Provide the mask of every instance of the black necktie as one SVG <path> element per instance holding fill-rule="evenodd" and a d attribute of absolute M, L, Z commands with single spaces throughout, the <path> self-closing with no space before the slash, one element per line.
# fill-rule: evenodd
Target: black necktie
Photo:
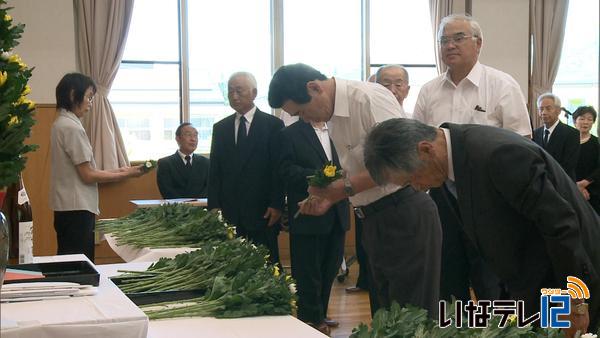
<path fill-rule="evenodd" d="M 247 119 L 243 116 L 241 116 L 239 122 L 237 137 L 237 145 L 243 144 L 247 136 L 246 123 Z"/>
<path fill-rule="evenodd" d="M 185 162 L 186 160 L 185 166 L 186 168 L 190 168 L 191 166 L 191 157 L 190 155 L 186 155 L 185 158 Z"/>
<path fill-rule="evenodd" d="M 545 148 L 548 142 L 550 132 L 549 129 L 545 129 L 544 132 L 543 143 L 543 147 Z"/>

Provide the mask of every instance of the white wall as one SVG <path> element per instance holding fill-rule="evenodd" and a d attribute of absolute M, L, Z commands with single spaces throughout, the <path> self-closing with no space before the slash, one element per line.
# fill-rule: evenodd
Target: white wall
<path fill-rule="evenodd" d="M 483 44 L 480 56 L 481 63 L 497 68 L 513 76 L 520 85 L 525 98 L 527 98 L 528 86 L 528 56 L 529 34 L 529 1 L 519 0 L 472 0 L 472 15 L 480 24 L 483 34 Z"/>
<path fill-rule="evenodd" d="M 25 23 L 26 27 L 19 44 L 14 51 L 19 54 L 24 62 L 30 67 L 35 66 L 32 77 L 29 83 L 32 90 L 30 98 L 38 104 L 48 104 L 55 103 L 55 96 L 54 91 L 57 83 L 64 74 L 68 72 L 76 71 L 75 43 L 73 5 L 72 0 L 8 0 L 8 6 L 13 8 L 9 13 L 15 22 Z"/>

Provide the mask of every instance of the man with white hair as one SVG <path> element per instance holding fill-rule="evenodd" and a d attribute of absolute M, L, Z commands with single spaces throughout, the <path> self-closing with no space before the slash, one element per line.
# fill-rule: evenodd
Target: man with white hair
<path fill-rule="evenodd" d="M 413 118 L 436 128 L 446 122 L 465 124 L 477 124 L 493 126 L 510 130 L 524 136 L 530 137 L 531 133 L 530 121 L 524 97 L 518 84 L 510 75 L 488 66 L 481 64 L 478 60 L 483 40 L 482 32 L 479 25 L 472 17 L 463 15 L 451 15 L 442 19 L 437 36 L 442 60 L 448 68 L 446 72 L 425 84 L 420 91 L 414 110 Z M 464 238 L 460 217 L 448 203 L 444 196 L 453 192 L 454 186 L 451 184 L 430 190 L 430 195 L 437 204 L 443 229 L 442 266 L 440 289 L 440 297 L 449 301 L 453 296 L 465 300 L 470 299 L 469 284 L 475 289 L 478 299 L 497 299 L 500 295 L 501 289 L 496 278 L 481 260 L 476 252 Z"/>
<path fill-rule="evenodd" d="M 257 244 L 263 244 L 269 249 L 271 261 L 276 264 L 279 260 L 277 238 L 279 230 L 278 221 L 282 213 L 284 201 L 282 185 L 276 167 L 278 156 L 276 138 L 284 125 L 280 119 L 259 110 L 254 104 L 257 93 L 256 80 L 252 74 L 245 72 L 236 72 L 228 80 L 228 96 L 229 102 L 235 113 L 214 124 L 210 157 L 208 200 L 208 209 L 220 209 L 227 222 L 236 226 L 237 235 L 251 240 Z"/>
<path fill-rule="evenodd" d="M 534 130 L 533 135 L 533 141 L 546 150 L 561 166 L 570 177 L 574 180 L 576 179 L 575 171 L 579 157 L 580 145 L 580 135 L 578 130 L 563 123 L 558 119 L 561 112 L 561 101 L 557 96 L 551 93 L 544 93 L 538 97 L 537 101 L 538 113 L 544 125 Z"/>
<path fill-rule="evenodd" d="M 386 65 L 379 68 L 376 74 L 376 82 L 382 85 L 392 92 L 404 111 L 403 102 L 407 96 L 410 89 L 408 72 L 403 66 L 392 64 L 390 65 Z"/>

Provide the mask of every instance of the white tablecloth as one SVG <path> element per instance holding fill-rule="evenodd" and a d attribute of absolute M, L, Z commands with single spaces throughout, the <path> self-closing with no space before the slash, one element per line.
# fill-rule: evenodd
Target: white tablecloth
<path fill-rule="evenodd" d="M 104 237 L 114 252 L 126 262 L 156 262 L 160 257 L 173 258 L 179 254 L 189 252 L 195 250 L 194 248 L 185 247 L 181 248 L 138 248 L 128 245 L 117 246 L 116 239 L 109 234 L 105 234 Z"/>
<path fill-rule="evenodd" d="M 166 204 L 179 203 L 183 203 L 198 206 L 207 207 L 207 199 L 205 198 L 193 199 L 195 198 L 180 198 L 178 199 L 166 199 L 144 200 L 130 200 L 130 203 L 134 204 L 138 208 L 143 208 L 154 207 Z"/>
<path fill-rule="evenodd" d="M 201 317 L 189 318 L 180 318 L 149 321 L 148 338 L 170 338 L 174 337 L 181 338 L 239 338 L 243 337 L 252 338 L 323 338 L 328 337 L 292 316 L 271 316 L 230 319 L 205 318 Z M 146 262 L 100 265 L 96 268 L 105 276 L 113 276 L 119 274 L 116 270 L 144 270 L 152 263 Z"/>
<path fill-rule="evenodd" d="M 51 300 L 17 303 L 0 303 L 2 324 L 1 333 L 2 338 L 18 337 L 23 338 L 48 338 L 53 337 L 62 338 L 99 337 L 139 338 L 147 336 L 148 326 L 147 316 L 134 304 L 105 276 L 101 275 L 97 294 L 93 296 L 75 297 L 67 299 Z M 62 256 L 35 257 L 33 262 L 74 261 L 88 260 L 84 255 L 66 255 Z"/>

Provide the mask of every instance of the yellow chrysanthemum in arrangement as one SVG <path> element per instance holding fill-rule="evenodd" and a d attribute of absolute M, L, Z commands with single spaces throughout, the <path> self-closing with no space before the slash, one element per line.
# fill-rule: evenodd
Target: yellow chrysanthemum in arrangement
<path fill-rule="evenodd" d="M 4 85 L 8 78 L 8 73 L 5 71 L 0 71 L 0 87 Z"/>

